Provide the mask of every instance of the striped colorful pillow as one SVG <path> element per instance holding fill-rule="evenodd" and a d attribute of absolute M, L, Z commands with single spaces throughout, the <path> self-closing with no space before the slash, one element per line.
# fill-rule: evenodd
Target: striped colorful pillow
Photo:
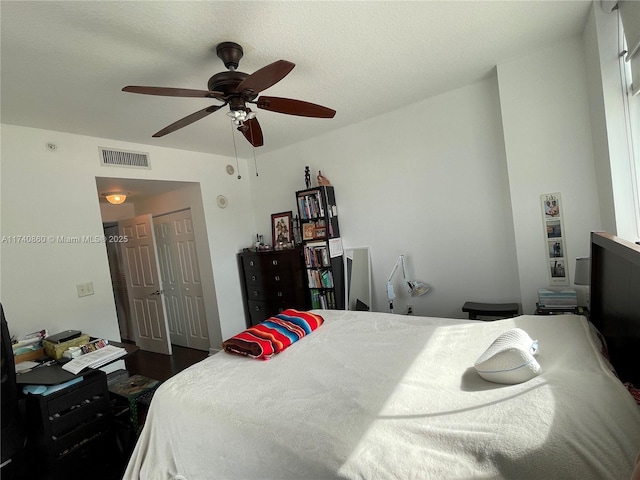
<path fill-rule="evenodd" d="M 230 338 L 223 343 L 223 349 L 229 353 L 247 356 L 258 359 L 267 360 L 284 350 L 294 343 L 320 326 L 324 321 L 320 315 L 293 309 L 287 309 L 281 313 L 266 320 Z"/>

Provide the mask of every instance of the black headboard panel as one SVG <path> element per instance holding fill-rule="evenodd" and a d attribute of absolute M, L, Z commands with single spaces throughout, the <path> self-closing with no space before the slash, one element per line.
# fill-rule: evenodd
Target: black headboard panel
<path fill-rule="evenodd" d="M 591 320 L 604 336 L 608 345 L 611 360 L 622 382 L 631 381 L 636 387 L 640 385 L 640 246 L 606 233 L 594 232 L 591 235 L 591 299 L 590 304 Z"/>

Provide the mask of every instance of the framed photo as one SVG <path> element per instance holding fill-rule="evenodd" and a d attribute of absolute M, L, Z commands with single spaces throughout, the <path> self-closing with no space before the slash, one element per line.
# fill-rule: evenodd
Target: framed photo
<path fill-rule="evenodd" d="M 303 240 L 310 240 L 314 239 L 315 225 L 312 223 L 304 223 L 303 226 L 302 230 L 303 236 Z"/>
<path fill-rule="evenodd" d="M 326 227 L 315 227 L 313 231 L 313 238 L 317 238 L 315 239 L 321 238 L 325 238 L 326 236 Z"/>
<path fill-rule="evenodd" d="M 546 244 L 547 267 L 549 274 L 549 285 L 569 285 L 569 278 L 567 268 L 567 255 L 564 238 L 565 234 L 563 223 L 563 211 L 560 192 L 556 193 L 544 194 L 540 196 L 542 212 L 544 233 Z"/>
<path fill-rule="evenodd" d="M 292 211 L 284 212 L 273 214 L 271 215 L 272 227 L 272 239 L 274 248 L 280 244 L 287 244 L 292 243 L 293 239 L 292 224 Z"/>
<path fill-rule="evenodd" d="M 273 237 L 273 246 L 287 244 L 293 242 L 293 216 L 292 212 L 283 212 L 279 213 L 273 213 L 271 216 L 271 233 Z"/>

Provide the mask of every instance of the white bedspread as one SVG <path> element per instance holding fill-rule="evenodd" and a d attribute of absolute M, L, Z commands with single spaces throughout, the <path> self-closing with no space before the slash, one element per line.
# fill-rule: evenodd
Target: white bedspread
<path fill-rule="evenodd" d="M 258 361 L 221 352 L 188 369 L 163 384 L 154 396 L 147 419 L 124 478 L 149 480 L 274 479 L 490 479 L 629 479 L 640 447 L 640 410 L 624 387 L 606 368 L 589 334 L 587 320 L 576 316 L 525 316 L 493 322 L 475 322 L 359 312 L 319 311 L 326 324 L 269 361 Z M 495 385 L 480 378 L 473 368 L 474 362 L 499 334 L 517 325 L 539 341 L 542 375 L 519 385 Z"/>

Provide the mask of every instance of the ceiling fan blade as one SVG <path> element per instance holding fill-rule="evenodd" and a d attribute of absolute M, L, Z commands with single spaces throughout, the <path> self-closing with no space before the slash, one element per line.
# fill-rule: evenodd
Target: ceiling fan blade
<path fill-rule="evenodd" d="M 236 88 L 236 91 L 241 92 L 244 90 L 251 90 L 256 93 L 258 93 L 270 87 L 284 78 L 295 67 L 294 63 L 284 60 L 279 60 L 258 70 L 244 79 Z"/>
<path fill-rule="evenodd" d="M 184 127 L 191 124 L 198 120 L 203 118 L 212 113 L 213 113 L 225 105 L 221 105 L 219 106 L 211 106 L 191 114 L 175 122 L 154 134 L 153 137 L 161 137 Z"/>
<path fill-rule="evenodd" d="M 285 114 L 309 117 L 324 118 L 333 118 L 337 114 L 335 110 L 319 105 L 303 101 L 292 99 L 277 97 L 273 97 L 261 96 L 257 102 L 257 107 L 266 110 Z"/>
<path fill-rule="evenodd" d="M 263 139 L 263 134 L 258 120 L 255 117 L 248 120 L 246 120 L 242 126 L 238 127 L 238 130 L 242 132 L 246 139 L 255 147 L 259 147 L 264 144 Z"/>
<path fill-rule="evenodd" d="M 152 95 L 182 97 L 216 98 L 222 98 L 225 94 L 222 92 L 187 89 L 164 87 L 140 86 L 126 86 L 121 90 L 125 92 Z"/>

